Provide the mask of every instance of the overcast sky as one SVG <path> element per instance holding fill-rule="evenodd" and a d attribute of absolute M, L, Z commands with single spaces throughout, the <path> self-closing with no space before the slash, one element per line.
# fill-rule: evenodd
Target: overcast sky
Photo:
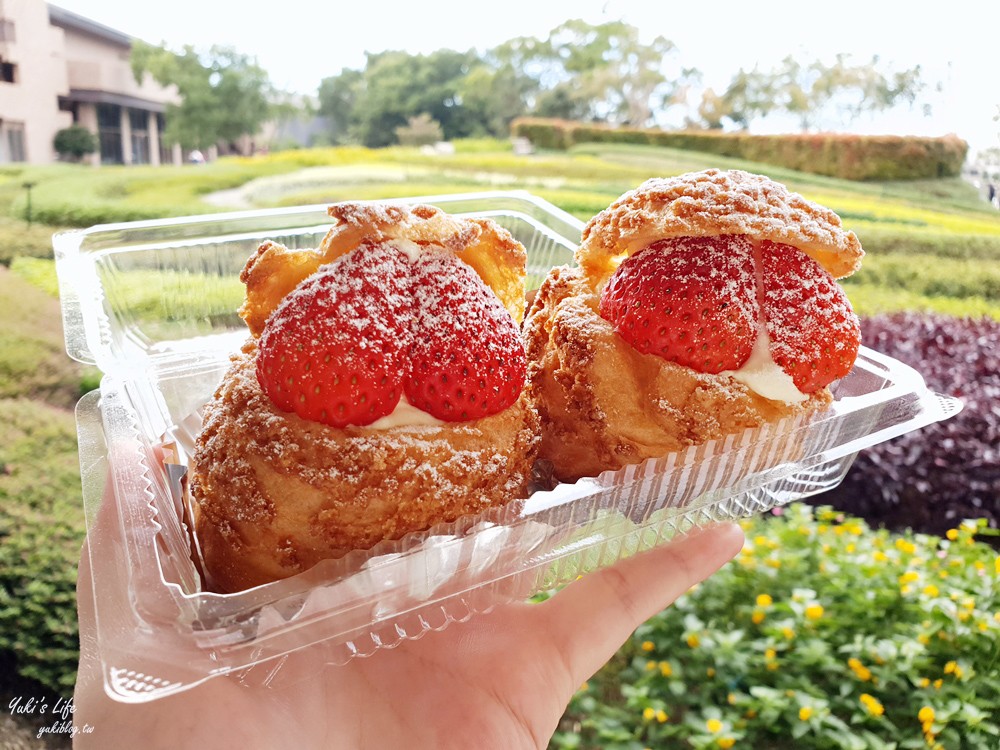
<path fill-rule="evenodd" d="M 874 53 L 897 70 L 920 64 L 928 81 L 943 84 L 942 93 L 928 97 L 934 112 L 929 119 L 918 109 L 857 123 L 856 131 L 927 135 L 959 134 L 976 150 L 1000 145 L 1000 123 L 993 120 L 1000 104 L 1000 3 L 996 0 L 950 0 L 946 2 L 863 0 L 814 1 L 646 0 L 507 0 L 491 3 L 449 0 L 320 2 L 303 0 L 282 0 L 264 5 L 203 0 L 173 0 L 168 3 L 123 2 L 119 0 L 61 0 L 55 4 L 152 43 L 164 43 L 177 49 L 187 43 L 205 49 L 217 43 L 256 57 L 279 89 L 314 94 L 320 80 L 347 67 L 362 68 L 366 53 L 395 48 L 421 54 L 443 48 L 484 50 L 517 36 L 542 37 L 565 20 L 578 17 L 592 23 L 621 19 L 639 28 L 644 42 L 660 34 L 678 46 L 677 62 L 703 71 L 703 83 L 721 93 L 737 69 L 770 68 L 787 55 L 830 63 L 837 52 L 852 54 L 857 62 L 866 62 Z"/>

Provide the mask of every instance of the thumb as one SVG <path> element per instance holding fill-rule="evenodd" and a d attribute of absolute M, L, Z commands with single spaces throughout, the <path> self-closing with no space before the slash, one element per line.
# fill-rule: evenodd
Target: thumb
<path fill-rule="evenodd" d="M 605 664 L 639 625 L 672 603 L 693 585 L 709 577 L 741 550 L 743 542 L 743 532 L 736 524 L 725 524 L 690 533 L 666 545 L 634 556 L 576 581 L 537 608 L 537 616 L 544 621 L 538 625 L 552 638 L 554 648 L 560 652 L 569 671 L 572 687 L 581 684 Z"/>

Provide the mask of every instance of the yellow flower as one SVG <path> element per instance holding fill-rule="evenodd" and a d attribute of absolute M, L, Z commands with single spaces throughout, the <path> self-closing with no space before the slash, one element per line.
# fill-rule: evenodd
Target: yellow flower
<path fill-rule="evenodd" d="M 723 736 L 725 737 L 720 737 L 717 741 L 718 746 L 724 750 L 727 750 L 735 745 L 735 738 L 728 736 Z"/>
<path fill-rule="evenodd" d="M 955 670 L 954 671 L 954 675 L 956 679 L 961 679 L 964 672 L 963 673 L 963 668 L 960 666 L 956 666 Z"/>
<path fill-rule="evenodd" d="M 802 721 L 807 721 L 813 714 L 813 708 L 808 706 L 804 706 L 799 709 L 798 717 Z"/>
<path fill-rule="evenodd" d="M 917 637 L 917 641 L 923 645 L 928 645 L 930 640 L 929 636 L 925 633 L 920 633 Z"/>
<path fill-rule="evenodd" d="M 947 530 L 946 535 L 947 538 L 952 541 L 957 540 L 959 533 L 957 529 L 952 528 Z"/>
<path fill-rule="evenodd" d="M 666 677 L 670 677 L 672 674 L 672 669 L 671 665 L 667 662 L 659 662 L 659 669 L 662 676 Z"/>
<path fill-rule="evenodd" d="M 973 610 L 975 607 L 975 601 L 972 597 L 968 597 L 963 599 L 961 603 L 962 607 L 968 610 Z"/>
<path fill-rule="evenodd" d="M 924 594 L 929 597 L 937 597 L 940 593 L 938 588 L 935 585 L 931 584 L 922 589 Z"/>
<path fill-rule="evenodd" d="M 686 640 L 687 645 L 692 648 L 697 648 L 700 644 L 700 639 L 697 634 L 690 634 Z"/>
<path fill-rule="evenodd" d="M 736 701 L 737 701 L 737 697 L 735 693 L 729 693 L 727 697 L 727 702 L 731 705 L 735 705 Z"/>
<path fill-rule="evenodd" d="M 876 550 L 872 556 L 875 562 L 879 562 L 880 563 L 888 561 L 888 556 L 880 550 Z"/>
<path fill-rule="evenodd" d="M 884 714 L 884 706 L 874 697 L 869 694 L 865 693 L 860 696 L 860 700 L 867 712 L 874 716 L 880 716 Z"/>
<path fill-rule="evenodd" d="M 652 721 L 656 715 L 656 711 L 651 707 L 646 707 L 643 712 L 643 718 L 648 721 Z"/>
<path fill-rule="evenodd" d="M 707 677 L 711 678 L 715 676 L 716 672 L 715 668 L 710 667 L 706 669 L 706 673 Z"/>
<path fill-rule="evenodd" d="M 923 677 L 919 682 L 920 687 L 925 688 L 929 686 L 930 682 L 929 678 Z"/>
<path fill-rule="evenodd" d="M 916 546 L 907 540 L 899 537 L 895 542 L 895 547 L 899 550 L 907 554 L 914 554 L 916 550 Z"/>
<path fill-rule="evenodd" d="M 928 724 L 933 722 L 935 718 L 935 712 L 933 708 L 929 706 L 923 706 L 918 713 L 918 720 L 923 724 Z"/>
<path fill-rule="evenodd" d="M 847 662 L 849 667 L 853 670 L 855 670 L 862 666 L 862 663 L 855 657 L 850 657 Z"/>
<path fill-rule="evenodd" d="M 776 661 L 771 661 L 766 663 L 766 667 L 768 671 L 777 671 L 779 668 L 779 663 Z"/>
<path fill-rule="evenodd" d="M 913 589 L 910 585 L 905 585 L 901 587 L 901 594 L 906 595 L 907 595 L 911 593 Z"/>
<path fill-rule="evenodd" d="M 764 560 L 764 564 L 768 566 L 773 568 L 778 569 L 782 566 L 781 560 L 776 558 L 768 558 Z"/>
<path fill-rule="evenodd" d="M 773 648 L 768 648 L 765 652 L 765 660 L 772 660 L 776 658 L 776 652 Z"/>
<path fill-rule="evenodd" d="M 763 610 L 759 609 L 755 609 L 752 613 L 751 619 L 754 625 L 759 625 L 765 620 L 766 614 Z"/>
<path fill-rule="evenodd" d="M 918 580 L 920 576 L 916 571 L 909 570 L 902 574 L 899 578 L 899 582 L 902 584 L 914 582 Z"/>
<path fill-rule="evenodd" d="M 767 594 L 761 594 L 756 597 L 756 602 L 758 607 L 768 607 L 773 604 L 773 600 L 771 596 Z"/>
<path fill-rule="evenodd" d="M 657 668 L 657 662 L 651 660 L 646 662 L 645 668 L 647 671 L 651 671 Z"/>
<path fill-rule="evenodd" d="M 943 681 L 941 678 L 934 680 L 933 685 L 935 689 L 939 689 L 942 687 Z"/>
<path fill-rule="evenodd" d="M 787 627 L 782 628 L 782 633 L 785 638 L 790 640 L 795 637 L 795 631 L 791 627 L 785 626 Z"/>
<path fill-rule="evenodd" d="M 953 660 L 946 663 L 943 670 L 945 674 L 950 674 L 956 671 L 957 665 L 956 661 Z"/>
<path fill-rule="evenodd" d="M 856 550 L 856 546 L 854 543 L 850 543 L 845 546 L 845 551 L 850 554 L 855 552 Z"/>
<path fill-rule="evenodd" d="M 655 646 L 653 642 L 646 640 L 641 645 L 642 650 L 648 652 L 654 650 Z"/>
<path fill-rule="evenodd" d="M 722 730 L 723 726 L 722 722 L 717 719 L 714 718 L 707 720 L 706 725 L 708 731 L 714 734 L 719 732 Z"/>
<path fill-rule="evenodd" d="M 662 710 L 658 710 L 655 715 L 656 719 L 660 723 L 665 723 L 669 720 L 669 716 L 666 712 Z"/>
<path fill-rule="evenodd" d="M 824 608 L 818 604 L 811 604 L 805 610 L 805 617 L 811 620 L 818 620 L 824 615 Z"/>

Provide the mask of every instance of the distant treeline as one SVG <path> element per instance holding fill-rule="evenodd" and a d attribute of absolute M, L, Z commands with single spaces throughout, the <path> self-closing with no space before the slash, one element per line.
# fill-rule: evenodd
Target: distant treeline
<path fill-rule="evenodd" d="M 424 56 L 395 51 L 368 54 L 364 69 L 347 69 L 323 80 L 319 88 L 319 112 L 330 124 L 328 136 L 332 144 L 357 143 L 371 147 L 481 136 L 507 137 L 513 119 L 529 116 L 638 128 L 663 127 L 669 122 L 686 130 L 747 129 L 755 120 L 777 113 L 795 119 L 803 133 L 817 128 L 842 129 L 862 113 L 885 110 L 906 103 L 913 105 L 925 88 L 919 67 L 894 72 L 876 58 L 857 64 L 841 54 L 832 63 L 800 62 L 790 56 L 772 70 L 737 70 L 725 91 L 702 90 L 700 100 L 691 102 L 691 92 L 702 80 L 699 70 L 681 65 L 679 49 L 662 35 L 648 42 L 640 41 L 638 29 L 621 21 L 594 25 L 578 20 L 564 23 L 543 39 L 520 36 L 483 53 L 442 49 Z"/>

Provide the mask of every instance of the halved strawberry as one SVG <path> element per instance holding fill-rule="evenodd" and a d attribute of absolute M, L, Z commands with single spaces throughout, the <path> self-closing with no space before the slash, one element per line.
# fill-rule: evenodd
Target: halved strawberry
<path fill-rule="evenodd" d="M 761 302 L 774 361 L 791 376 L 797 388 L 804 393 L 812 393 L 847 375 L 853 366 L 860 346 L 860 324 L 843 290 L 826 270 L 800 250 L 788 245 L 765 241 L 760 246 L 763 285 Z"/>
<path fill-rule="evenodd" d="M 603 290 L 599 305 L 600 313 L 624 339 L 640 352 L 653 354 L 704 373 L 714 373 L 739 368 L 749 358 L 756 337 L 757 323 L 753 245 L 746 237 L 729 235 L 716 237 L 689 237 L 660 240 L 626 259 L 615 272 Z"/>
<path fill-rule="evenodd" d="M 501 411 L 515 402 L 522 391 L 526 374 L 526 358 L 519 329 L 505 307 L 471 268 L 454 256 L 443 253 L 424 253 L 413 266 L 414 319 L 412 329 L 414 336 L 410 351 L 413 371 L 404 384 L 405 395 L 411 404 L 443 421 L 462 421 L 481 418 Z"/>
<path fill-rule="evenodd" d="M 402 393 L 402 382 L 406 372 L 406 332 L 410 315 L 408 304 L 408 260 L 403 253 L 386 245 L 363 246 L 322 268 L 288 295 L 270 316 L 260 337 L 256 373 L 261 387 L 278 407 L 307 419 L 338 427 L 368 424 L 392 412 Z"/>

